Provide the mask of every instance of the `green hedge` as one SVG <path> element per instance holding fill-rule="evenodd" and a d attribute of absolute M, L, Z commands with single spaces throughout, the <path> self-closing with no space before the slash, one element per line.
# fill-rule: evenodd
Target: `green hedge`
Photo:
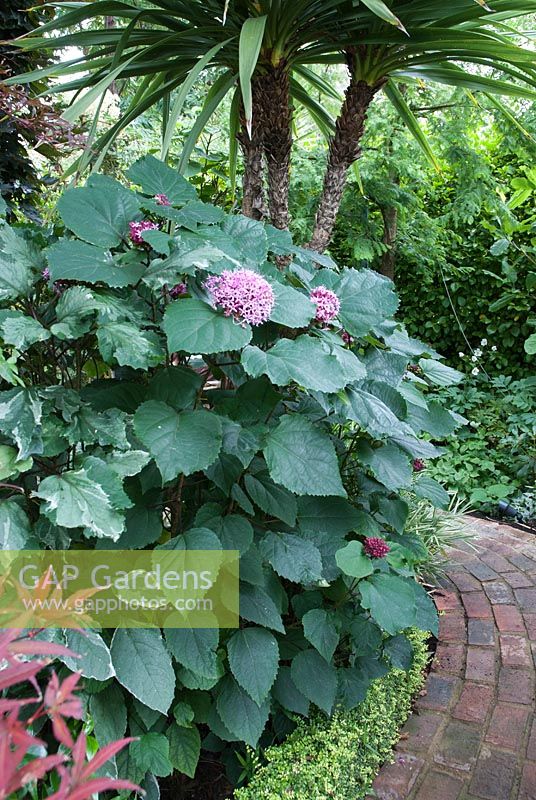
<path fill-rule="evenodd" d="M 247 787 L 234 792 L 235 800 L 331 800 L 358 800 L 365 797 L 382 763 L 389 758 L 400 728 L 409 715 L 412 699 L 423 684 L 423 671 L 428 660 L 427 635 L 420 632 L 411 633 L 414 650 L 413 664 L 408 672 L 396 669 L 373 683 L 364 701 L 353 711 L 336 713 L 331 719 L 319 716 L 308 722 L 299 722 L 297 727 L 284 743 L 266 750 L 265 754 L 268 764 L 260 767 Z"/>

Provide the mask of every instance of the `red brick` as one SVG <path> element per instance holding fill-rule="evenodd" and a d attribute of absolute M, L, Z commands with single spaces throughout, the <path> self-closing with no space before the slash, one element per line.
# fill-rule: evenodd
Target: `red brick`
<path fill-rule="evenodd" d="M 455 610 L 461 607 L 460 599 L 456 591 L 447 591 L 442 589 L 433 596 L 436 607 L 438 611 Z"/>
<path fill-rule="evenodd" d="M 530 640 L 532 641 L 536 641 L 536 614 L 524 613 L 523 616 Z"/>
<path fill-rule="evenodd" d="M 493 605 L 498 604 L 510 604 L 514 603 L 514 596 L 510 587 L 503 581 L 491 581 L 483 585 L 486 593 L 489 599 Z"/>
<path fill-rule="evenodd" d="M 527 640 L 521 636 L 510 634 L 501 634 L 500 638 L 501 656 L 503 664 L 507 666 L 532 666 L 530 651 Z"/>
<path fill-rule="evenodd" d="M 494 694 L 492 688 L 488 686 L 483 686 L 467 681 L 464 685 L 461 696 L 452 713 L 453 717 L 471 722 L 483 722 L 486 718 Z"/>
<path fill-rule="evenodd" d="M 532 763 L 526 762 L 524 766 L 521 784 L 518 796 L 518 800 L 536 800 L 536 763 Z"/>
<path fill-rule="evenodd" d="M 493 552 L 483 552 L 480 556 L 481 561 L 485 562 L 490 567 L 497 572 L 502 573 L 507 572 L 511 570 L 511 565 L 503 556 Z"/>
<path fill-rule="evenodd" d="M 459 570 L 461 571 L 449 572 L 448 574 L 450 578 L 460 591 L 467 592 L 481 590 L 481 582 L 464 570 Z"/>
<path fill-rule="evenodd" d="M 444 643 L 440 643 L 437 648 L 434 660 L 434 669 L 440 671 L 457 675 L 462 677 L 465 665 L 465 645 L 461 644 Z"/>
<path fill-rule="evenodd" d="M 435 750 L 433 758 L 436 763 L 451 769 L 469 773 L 474 766 L 480 745 L 481 733 L 479 729 L 459 720 L 452 720 L 447 726 Z"/>
<path fill-rule="evenodd" d="M 485 564 L 477 559 L 464 564 L 469 572 L 480 581 L 488 581 L 497 579 L 499 575 Z"/>
<path fill-rule="evenodd" d="M 425 761 L 415 756 L 410 754 L 399 756 L 395 763 L 384 766 L 381 770 L 373 785 L 377 800 L 405 800 L 412 788 Z"/>
<path fill-rule="evenodd" d="M 525 633 L 525 628 L 522 616 L 518 608 L 513 605 L 495 605 L 493 608 L 496 624 L 500 631 Z"/>
<path fill-rule="evenodd" d="M 472 645 L 489 646 L 495 646 L 495 627 L 493 621 L 490 619 L 481 619 L 473 618 L 468 620 L 468 643 Z"/>
<path fill-rule="evenodd" d="M 486 746 L 482 750 L 476 766 L 470 786 L 470 791 L 484 800 L 506 800 L 510 797 L 510 793 L 515 777 L 516 759 L 515 755 L 494 750 Z"/>
<path fill-rule="evenodd" d="M 419 752 L 424 750 L 428 750 L 437 732 L 443 723 L 445 718 L 439 714 L 425 711 L 421 713 L 415 713 L 411 715 L 402 730 L 402 737 L 397 745 L 397 750 L 406 750 L 412 752 Z"/>
<path fill-rule="evenodd" d="M 492 618 L 491 606 L 483 591 L 467 593 L 462 594 L 462 599 L 468 618 Z"/>
<path fill-rule="evenodd" d="M 495 682 L 495 652 L 490 649 L 485 649 L 478 647 L 469 647 L 467 651 L 466 676 L 467 680 L 491 684 Z"/>
<path fill-rule="evenodd" d="M 417 800 L 431 800 L 432 797 L 435 800 L 457 800 L 463 787 L 463 782 L 447 774 L 432 770 L 426 775 L 417 795 Z"/>
<path fill-rule="evenodd" d="M 524 588 L 531 587 L 534 583 L 525 574 L 519 571 L 504 573 L 502 576 L 509 584 L 512 588 Z"/>
<path fill-rule="evenodd" d="M 426 694 L 419 698 L 417 705 L 422 708 L 426 708 L 434 710 L 446 711 L 450 705 L 460 685 L 460 681 L 453 676 L 431 672 L 428 678 L 425 686 Z"/>
<path fill-rule="evenodd" d="M 532 705 L 534 700 L 533 671 L 510 667 L 502 667 L 500 671 L 498 688 L 500 701 Z"/>
<path fill-rule="evenodd" d="M 466 628 L 464 615 L 460 612 L 447 612 L 439 617 L 439 637 L 440 641 L 466 642 Z"/>
<path fill-rule="evenodd" d="M 536 719 L 534 719 L 530 736 L 528 741 L 526 754 L 527 758 L 531 760 L 536 761 Z"/>
<path fill-rule="evenodd" d="M 516 753 L 521 744 L 525 730 L 529 714 L 529 710 L 526 706 L 510 704 L 499 702 L 494 709 L 487 733 L 485 737 L 486 741 L 503 749 L 510 750 Z"/>

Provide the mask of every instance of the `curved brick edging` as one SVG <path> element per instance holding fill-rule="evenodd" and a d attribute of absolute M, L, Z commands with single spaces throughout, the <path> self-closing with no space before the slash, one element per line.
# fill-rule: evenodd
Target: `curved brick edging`
<path fill-rule="evenodd" d="M 439 641 L 432 668 L 413 714 L 403 728 L 393 763 L 382 768 L 373 786 L 376 800 L 536 800 L 536 722 L 534 710 L 536 647 L 536 537 L 505 525 L 470 518 L 466 521 L 475 532 L 477 550 L 467 547 L 451 551 L 444 588 L 436 595 L 436 604 L 441 613 Z"/>

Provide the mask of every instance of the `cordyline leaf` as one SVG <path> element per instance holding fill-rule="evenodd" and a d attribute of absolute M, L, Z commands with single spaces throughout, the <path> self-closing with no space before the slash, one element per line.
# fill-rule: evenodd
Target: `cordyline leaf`
<path fill-rule="evenodd" d="M 245 21 L 241 30 L 239 42 L 239 77 L 248 134 L 251 137 L 253 109 L 251 79 L 258 61 L 266 24 L 267 15 L 251 18 Z"/>

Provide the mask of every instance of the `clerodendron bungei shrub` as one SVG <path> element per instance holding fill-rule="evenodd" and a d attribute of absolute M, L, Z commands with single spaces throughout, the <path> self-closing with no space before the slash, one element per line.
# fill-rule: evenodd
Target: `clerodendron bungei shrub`
<path fill-rule="evenodd" d="M 193 774 L 202 736 L 211 731 L 210 744 L 241 741 L 256 746 L 269 720 L 290 713 L 307 714 L 311 703 L 328 713 L 337 706 L 352 708 L 364 697 L 370 682 L 393 666 L 410 666 L 411 646 L 403 632 L 406 628 L 436 629 L 435 607 L 413 576 L 424 547 L 417 538 L 403 533 L 408 506 L 397 494 L 402 489 L 444 504 L 446 492 L 425 473 L 413 473 L 413 459 L 432 459 L 440 451 L 420 434 L 451 414 L 425 397 L 428 384 L 449 385 L 461 377 L 393 320 L 398 302 L 391 283 L 372 271 L 340 268 L 328 257 L 294 246 L 288 233 L 200 202 L 186 179 L 150 156 L 134 164 L 128 175 L 137 192 L 105 176 L 93 175 L 84 187 L 66 190 L 57 207 L 67 231 L 43 250 L 20 231 L 1 225 L 0 328 L 2 343 L 0 410 L 0 522 L 3 548 L 228 548 L 241 550 L 241 629 L 122 630 L 88 634 L 80 667 L 88 682 L 88 707 L 100 745 L 127 732 L 142 737 L 118 763 L 119 775 L 140 781 L 146 769 L 165 776 L 174 768 Z M 81 635 L 67 632 L 64 641 L 75 649 Z M 276 267 L 276 256 L 293 257 L 286 269 Z"/>

